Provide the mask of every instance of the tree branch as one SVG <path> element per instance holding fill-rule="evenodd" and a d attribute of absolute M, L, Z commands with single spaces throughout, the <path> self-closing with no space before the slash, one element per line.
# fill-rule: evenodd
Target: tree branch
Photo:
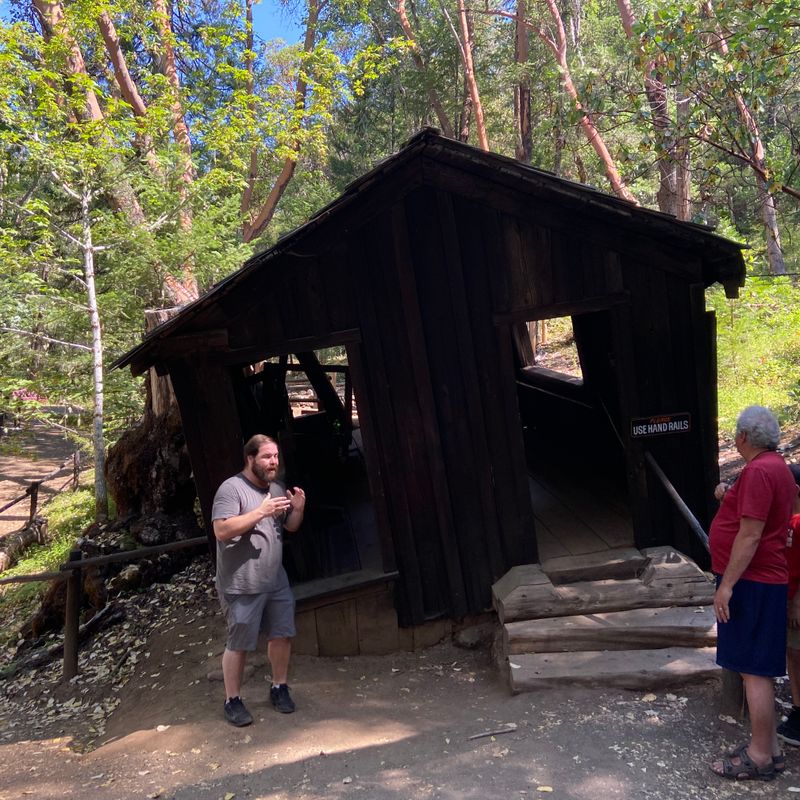
<path fill-rule="evenodd" d="M 5 326 L 0 326 L 0 330 L 7 332 L 15 333 L 35 339 L 65 346 L 72 348 L 91 352 L 91 347 L 84 345 L 60 340 L 38 333 Z"/>

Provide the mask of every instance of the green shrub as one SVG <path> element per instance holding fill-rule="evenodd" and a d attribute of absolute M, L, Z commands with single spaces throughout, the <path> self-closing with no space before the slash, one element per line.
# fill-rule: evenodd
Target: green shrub
<path fill-rule="evenodd" d="M 755 276 L 748 279 L 737 299 L 728 300 L 719 286 L 712 287 L 707 293 L 707 304 L 716 311 L 717 320 L 719 419 L 720 433 L 732 432 L 738 412 L 749 404 L 761 404 L 773 410 L 783 424 L 795 425 L 800 419 L 798 369 L 800 365 L 800 287 L 787 278 L 766 278 Z"/>
<path fill-rule="evenodd" d="M 54 571 L 66 561 L 70 550 L 86 528 L 94 520 L 94 495 L 91 489 L 81 488 L 74 492 L 61 493 L 45 506 L 41 514 L 48 519 L 48 544 L 35 545 L 28 549 L 18 563 L 4 573 L 2 577 Z M 48 583 L 37 582 L 33 583 L 7 585 L 0 589 L 0 617 L 3 621 L 0 631 L 0 641 L 7 644 L 15 638 L 21 624 L 33 614 L 41 596 L 46 589 Z"/>

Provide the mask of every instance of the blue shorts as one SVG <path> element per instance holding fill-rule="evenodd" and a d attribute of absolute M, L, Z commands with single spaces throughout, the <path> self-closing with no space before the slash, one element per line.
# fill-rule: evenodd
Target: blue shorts
<path fill-rule="evenodd" d="M 248 595 L 225 594 L 218 592 L 220 602 L 227 624 L 227 649 L 234 651 L 254 651 L 257 647 L 259 633 L 266 633 L 267 639 L 292 638 L 296 633 L 294 620 L 295 600 L 291 589 L 287 583 L 282 589 L 262 594 Z"/>
<path fill-rule="evenodd" d="M 786 674 L 787 584 L 772 584 L 740 579 L 734 586 L 730 602 L 730 620 L 726 623 L 717 623 L 717 654 L 716 663 L 720 666 L 739 673 L 769 677 L 779 677 Z M 721 579 L 717 575 L 717 586 Z"/>

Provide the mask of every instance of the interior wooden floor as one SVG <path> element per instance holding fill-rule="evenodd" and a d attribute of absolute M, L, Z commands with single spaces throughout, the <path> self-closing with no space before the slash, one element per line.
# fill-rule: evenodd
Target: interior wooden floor
<path fill-rule="evenodd" d="M 540 562 L 554 557 L 592 553 L 616 548 L 633 546 L 634 541 L 631 517 L 625 500 L 600 477 L 582 474 L 579 470 L 561 471 L 551 466 L 546 470 L 529 469 L 529 485 L 535 521 Z"/>

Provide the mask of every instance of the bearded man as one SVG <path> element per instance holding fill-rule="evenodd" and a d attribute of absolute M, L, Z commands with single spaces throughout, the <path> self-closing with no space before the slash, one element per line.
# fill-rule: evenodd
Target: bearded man
<path fill-rule="evenodd" d="M 290 714 L 296 709 L 287 683 L 292 639 L 295 635 L 294 611 L 295 601 L 282 561 L 283 531 L 295 532 L 300 526 L 304 516 L 305 494 L 299 486 L 289 490 L 276 480 L 279 466 L 279 450 L 276 440 L 258 433 L 244 445 L 244 466 L 241 472 L 223 482 L 216 493 L 212 510 L 213 529 L 217 542 L 216 586 L 227 625 L 227 644 L 221 660 L 226 697 L 223 714 L 229 723 L 238 727 L 251 724 L 254 719 L 239 696 L 247 654 L 256 649 L 259 633 L 265 633 L 268 641 L 267 653 L 272 673 L 270 700 L 276 711 Z"/>

